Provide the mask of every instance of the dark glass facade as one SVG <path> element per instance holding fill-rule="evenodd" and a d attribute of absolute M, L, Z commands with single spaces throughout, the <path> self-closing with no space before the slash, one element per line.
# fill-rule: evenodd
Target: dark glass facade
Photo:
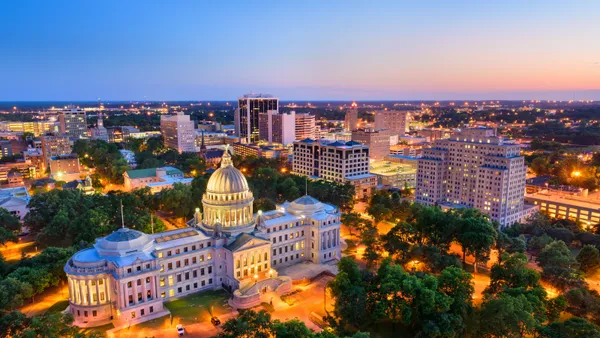
<path fill-rule="evenodd" d="M 250 97 L 245 97 L 238 100 L 239 110 L 238 109 L 239 115 L 236 120 L 239 121 L 239 134 L 240 138 L 246 138 L 247 142 L 251 143 L 259 141 L 260 119 L 263 118 L 267 118 L 267 112 L 270 110 L 278 111 L 278 98 Z"/>

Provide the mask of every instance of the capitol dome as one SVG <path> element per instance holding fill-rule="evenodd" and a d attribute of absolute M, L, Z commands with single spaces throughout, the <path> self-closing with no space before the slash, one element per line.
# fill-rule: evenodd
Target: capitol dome
<path fill-rule="evenodd" d="M 249 191 L 249 187 L 246 179 L 242 173 L 238 169 L 234 167 L 229 152 L 226 150 L 223 155 L 221 167 L 212 174 L 207 184 L 207 193 L 225 194 L 238 193 L 243 193 Z"/>
<path fill-rule="evenodd" d="M 224 232 L 240 229 L 253 226 L 254 222 L 253 209 L 252 205 L 254 200 L 253 195 L 249 188 L 246 178 L 238 169 L 234 167 L 227 148 L 222 157 L 221 167 L 212 174 L 207 184 L 207 188 L 202 200 L 203 208 L 203 217 L 201 225 L 206 228 L 214 230 L 218 227 Z"/>

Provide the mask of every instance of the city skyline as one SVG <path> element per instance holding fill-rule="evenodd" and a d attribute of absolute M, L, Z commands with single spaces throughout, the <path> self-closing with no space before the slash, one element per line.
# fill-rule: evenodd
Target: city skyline
<path fill-rule="evenodd" d="M 600 100 L 600 47 L 592 42 L 600 30 L 593 22 L 600 4 L 583 1 L 574 2 L 482 3 L 465 1 L 449 4 L 437 1 L 426 4 L 381 2 L 376 5 L 354 2 L 341 5 L 309 2 L 300 4 L 256 3 L 203 4 L 188 2 L 169 7 L 160 4 L 103 2 L 101 7 L 83 3 L 38 3 L 26 7 L 18 2 L 0 5 L 0 26 L 4 32 L 3 52 L 0 56 L 0 72 L 6 80 L 0 84 L 0 101 L 94 100 L 98 97 L 108 100 L 233 100 L 247 92 L 268 92 L 284 100 L 508 100 L 536 99 L 545 100 Z"/>

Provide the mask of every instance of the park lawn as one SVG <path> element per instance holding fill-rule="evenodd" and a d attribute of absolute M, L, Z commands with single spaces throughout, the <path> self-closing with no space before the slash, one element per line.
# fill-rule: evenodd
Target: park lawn
<path fill-rule="evenodd" d="M 56 303 L 49 307 L 46 311 L 46 313 L 52 313 L 61 312 L 65 310 L 68 306 L 69 305 L 69 301 L 67 300 L 63 300 Z"/>
<path fill-rule="evenodd" d="M 207 291 L 184 297 L 165 303 L 165 307 L 170 311 L 174 319 L 174 322 L 177 321 L 183 324 L 192 324 L 201 321 L 208 321 L 213 316 L 219 316 L 231 311 L 231 307 L 228 305 L 227 301 L 229 297 L 228 293 L 222 290 L 215 291 Z"/>

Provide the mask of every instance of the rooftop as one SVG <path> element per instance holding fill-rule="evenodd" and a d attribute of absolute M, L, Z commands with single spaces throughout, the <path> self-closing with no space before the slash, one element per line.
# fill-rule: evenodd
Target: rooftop
<path fill-rule="evenodd" d="M 595 200 L 589 196 L 587 198 L 574 196 L 564 195 L 542 192 L 535 193 L 527 194 L 526 193 L 525 198 L 531 198 L 540 201 L 548 203 L 564 204 L 574 206 L 581 208 L 585 208 L 589 209 L 600 210 L 600 200 L 597 195 Z"/>

